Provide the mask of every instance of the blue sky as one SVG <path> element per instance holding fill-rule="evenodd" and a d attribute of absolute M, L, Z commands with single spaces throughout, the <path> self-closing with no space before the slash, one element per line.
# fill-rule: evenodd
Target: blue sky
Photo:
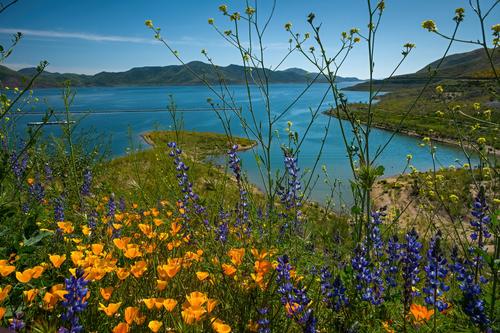
<path fill-rule="evenodd" d="M 155 25 L 162 28 L 162 34 L 186 61 L 203 60 L 200 50 L 205 48 L 217 64 L 224 65 L 241 62 L 235 49 L 227 45 L 207 23 L 207 18 L 214 18 L 217 25 L 223 30 L 231 27 L 231 23 L 221 15 L 217 8 L 222 3 L 227 4 L 230 10 L 244 12 L 245 0 L 151 0 L 147 1 L 131 0 L 81 0 L 77 1 L 57 0 L 21 0 L 2 15 L 0 23 L 0 43 L 5 46 L 8 42 L 12 31 L 23 31 L 25 36 L 5 65 L 16 69 L 36 65 L 41 59 L 50 62 L 49 71 L 86 73 L 93 74 L 102 71 L 123 71 L 133 67 L 178 64 L 165 47 L 154 41 L 152 34 L 144 25 L 145 19 L 152 19 Z M 388 75 L 400 58 L 401 46 L 407 42 L 414 42 L 417 47 L 398 73 L 408 73 L 419 69 L 440 56 L 446 47 L 446 42 L 421 28 L 421 22 L 427 19 L 435 19 L 440 32 L 449 33 L 454 25 L 452 19 L 455 7 L 465 7 L 466 19 L 460 29 L 459 36 L 465 39 L 477 39 L 480 35 L 477 19 L 468 6 L 468 0 L 388 0 L 378 37 L 375 64 L 375 76 L 380 78 Z M 287 22 L 292 22 L 294 31 L 303 33 L 309 31 L 306 20 L 307 14 L 314 11 L 317 23 L 322 22 L 322 34 L 329 51 L 333 53 L 339 44 L 340 32 L 358 26 L 362 32 L 366 32 L 367 14 L 366 0 L 277 0 L 275 15 L 264 38 L 266 48 L 266 63 L 275 66 L 286 52 L 289 36 L 282 26 Z M 359 44 L 341 70 L 340 75 L 364 78 L 368 76 L 366 44 Z M 291 57 L 284 63 L 282 68 L 295 67 L 314 70 L 303 57 L 297 54 Z M 471 45 L 457 44 L 451 48 L 451 53 L 467 51 L 476 48 Z M 499 22 L 500 6 L 491 14 L 487 23 L 488 27 Z M 258 0 L 261 15 L 269 12 L 271 0 Z M 483 7 L 489 7 L 495 0 L 482 0 Z"/>

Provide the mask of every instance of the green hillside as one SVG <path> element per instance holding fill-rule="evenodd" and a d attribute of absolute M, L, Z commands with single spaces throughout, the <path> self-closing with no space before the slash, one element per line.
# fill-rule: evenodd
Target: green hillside
<path fill-rule="evenodd" d="M 493 78 L 493 74 L 490 63 L 485 53 L 484 49 L 480 48 L 469 52 L 453 54 L 445 57 L 433 81 L 435 83 L 445 80 L 487 80 Z M 404 88 L 418 87 L 424 85 L 428 80 L 430 72 L 437 67 L 441 59 L 438 59 L 425 66 L 421 69 L 414 73 L 395 76 L 393 78 L 375 81 L 375 86 L 383 84 L 383 89 L 389 91 Z M 500 71 L 500 57 L 496 51 L 493 55 L 493 61 L 498 74 Z M 368 83 L 362 83 L 349 88 L 351 90 L 368 90 Z"/>
<path fill-rule="evenodd" d="M 58 73 L 44 72 L 37 81 L 35 87 L 41 88 L 46 87 L 61 87 L 64 82 L 69 80 L 72 86 L 149 86 L 174 85 L 202 85 L 204 80 L 212 84 L 219 83 L 219 76 L 223 77 L 227 84 L 245 84 L 245 68 L 238 65 L 231 65 L 215 69 L 212 65 L 197 61 L 189 62 L 188 67 L 180 65 L 136 67 L 124 72 L 103 72 L 93 75 L 88 75 L 68 73 Z M 277 71 L 266 69 L 265 71 L 271 83 L 305 83 L 314 79 L 317 74 L 296 68 L 292 68 L 287 70 Z M 36 68 L 27 68 L 16 71 L 0 65 L 0 81 L 6 85 L 17 86 L 23 86 L 28 79 L 36 73 Z M 257 80 L 263 76 L 263 69 L 252 69 L 252 76 Z M 356 81 L 356 78 L 345 78 L 339 77 L 337 81 Z M 199 76 L 194 75 L 193 72 Z"/>

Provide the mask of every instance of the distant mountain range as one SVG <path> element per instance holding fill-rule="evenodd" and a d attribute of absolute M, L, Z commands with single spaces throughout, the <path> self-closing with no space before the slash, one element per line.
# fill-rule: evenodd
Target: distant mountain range
<path fill-rule="evenodd" d="M 436 76 L 434 77 L 433 82 L 438 82 L 444 80 L 478 80 L 491 79 L 494 77 L 490 62 L 483 47 L 469 52 L 453 54 L 444 58 L 442 63 L 439 68 Z M 384 89 L 389 90 L 400 88 L 414 87 L 425 84 L 429 77 L 429 71 L 436 68 L 441 60 L 436 60 L 418 71 L 414 73 L 395 76 L 393 78 L 375 81 L 375 85 L 384 83 Z M 500 73 L 500 59 L 499 52 L 496 51 L 492 59 L 497 72 Z M 348 88 L 351 90 L 367 90 L 369 85 L 365 82 Z"/>
<path fill-rule="evenodd" d="M 72 86 L 88 87 L 93 86 L 151 86 L 174 85 L 198 85 L 204 83 L 194 75 L 183 65 L 171 65 L 169 66 L 159 66 L 137 67 L 124 72 L 103 72 L 93 75 L 66 73 L 56 73 L 46 72 L 42 73 L 35 83 L 35 88 L 54 87 L 61 87 L 64 82 L 69 80 Z M 316 74 L 297 68 L 291 68 L 281 71 L 265 70 L 271 83 L 306 83 L 315 78 Z M 22 87 L 36 72 L 36 68 L 26 68 L 16 71 L 0 65 L 0 80 L 4 85 Z M 244 67 L 237 65 L 230 65 L 225 67 L 218 67 L 218 71 L 228 84 L 245 84 Z M 188 67 L 211 84 L 219 82 L 217 71 L 209 64 L 198 61 L 189 62 Z M 347 81 L 358 81 L 356 77 L 337 77 L 338 82 Z M 262 69 L 253 69 L 253 76 L 258 78 L 258 73 L 262 73 Z M 323 81 L 322 77 L 319 82 Z"/>

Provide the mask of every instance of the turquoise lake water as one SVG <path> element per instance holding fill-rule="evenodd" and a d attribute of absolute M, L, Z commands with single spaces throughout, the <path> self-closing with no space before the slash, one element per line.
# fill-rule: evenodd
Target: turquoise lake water
<path fill-rule="evenodd" d="M 107 138 L 111 137 L 111 155 L 116 156 L 123 155 L 131 144 L 147 147 L 140 137 L 141 133 L 154 129 L 168 129 L 172 122 L 168 112 L 156 113 L 152 110 L 165 109 L 169 102 L 169 95 L 173 96 L 179 109 L 208 108 L 207 97 L 216 101 L 215 96 L 205 86 L 168 86 L 166 87 L 148 87 L 78 88 L 75 99 L 71 107 L 71 111 L 89 111 L 79 124 L 79 130 L 102 134 Z M 378 164 L 385 165 L 385 175 L 396 175 L 404 169 L 407 154 L 413 154 L 412 164 L 420 170 L 428 170 L 433 166 L 428 149 L 419 147 L 419 139 L 402 135 L 397 135 L 379 159 Z M 324 150 L 318 169 L 321 174 L 321 165 L 326 165 L 329 175 L 341 181 L 345 200 L 350 203 L 348 180 L 351 174 L 337 119 L 332 119 Z M 327 109 L 332 101 L 331 97 L 322 105 L 318 105 L 327 89 L 327 84 L 315 84 L 304 95 L 276 125 L 282 138 L 286 137 L 285 129 L 289 120 L 293 123 L 293 129 L 303 134 L 310 119 L 310 108 L 315 109 L 319 107 L 323 110 Z M 299 163 L 301 170 L 312 167 L 317 155 L 328 119 L 326 115 L 320 115 L 312 127 L 301 148 Z M 185 129 L 200 131 L 224 132 L 220 122 L 212 111 L 183 112 Z M 274 113 L 278 114 L 285 109 L 304 88 L 303 84 L 273 84 L 271 88 L 271 105 Z M 38 89 L 33 94 L 40 99 L 35 111 L 43 111 L 48 104 L 58 112 L 64 111 L 61 95 L 61 89 Z M 463 153 L 456 147 L 437 143 L 437 152 L 438 166 L 456 165 L 456 159 L 463 160 Z M 241 153 L 244 168 L 252 182 L 258 185 L 262 184 L 258 175 L 254 156 L 251 152 Z M 372 133 L 371 151 L 384 144 L 392 133 L 376 129 Z M 323 201 L 329 190 L 321 176 L 310 198 L 317 201 Z M 230 88 L 235 99 L 245 110 L 247 106 L 246 87 L 237 85 Z M 343 91 L 350 102 L 366 102 L 368 97 L 367 92 Z M 282 168 L 283 156 L 277 142 L 272 153 L 273 168 Z M 258 119 L 264 120 L 264 101 L 255 94 L 253 101 Z M 233 115 L 232 125 L 233 135 L 243 135 L 243 131 L 237 118 Z M 40 115 L 27 115 L 22 118 L 22 123 L 42 120 Z M 116 113 L 98 113 L 110 110 L 138 110 L 141 112 Z M 347 87 L 350 83 L 343 83 L 340 87 Z M 58 130 L 51 125 L 50 130 Z"/>

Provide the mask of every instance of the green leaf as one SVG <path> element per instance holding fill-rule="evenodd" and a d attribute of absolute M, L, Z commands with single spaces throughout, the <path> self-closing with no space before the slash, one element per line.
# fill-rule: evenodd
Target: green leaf
<path fill-rule="evenodd" d="M 376 176 L 380 176 L 384 175 L 385 169 L 385 167 L 381 165 L 377 166 L 375 170 L 375 174 Z"/>
<path fill-rule="evenodd" d="M 353 206 L 351 209 L 352 214 L 360 214 L 361 212 L 361 208 L 358 206 Z"/>
<path fill-rule="evenodd" d="M 28 239 L 25 238 L 23 242 L 23 246 L 27 247 L 35 245 L 45 238 L 53 234 L 52 232 L 48 231 L 39 231 L 32 237 Z"/>

